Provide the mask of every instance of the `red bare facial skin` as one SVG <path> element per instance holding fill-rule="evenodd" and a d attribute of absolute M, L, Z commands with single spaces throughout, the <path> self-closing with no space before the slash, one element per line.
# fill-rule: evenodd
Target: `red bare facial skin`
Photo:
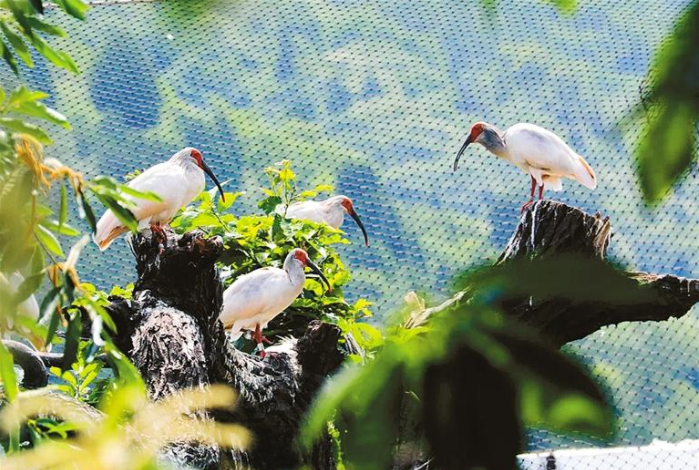
<path fill-rule="evenodd" d="M 341 204 L 348 214 L 352 214 L 354 211 L 352 203 L 350 199 L 346 198 L 341 201 Z"/>
<path fill-rule="evenodd" d="M 307 256 L 305 252 L 300 250 L 295 253 L 295 258 L 300 261 L 303 265 L 307 265 L 307 260 L 308 260 Z"/>
<path fill-rule="evenodd" d="M 195 149 L 193 149 L 190 154 L 192 158 L 194 158 L 197 162 L 198 166 L 203 169 L 203 158 L 201 152 Z"/>
<path fill-rule="evenodd" d="M 475 123 L 471 128 L 470 136 L 470 140 L 471 142 L 475 142 L 476 140 L 483 131 L 483 124 L 479 122 L 480 123 Z"/>

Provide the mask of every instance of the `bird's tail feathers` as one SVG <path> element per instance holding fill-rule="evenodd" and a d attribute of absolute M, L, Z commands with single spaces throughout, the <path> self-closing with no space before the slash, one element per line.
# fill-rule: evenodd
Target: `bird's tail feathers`
<path fill-rule="evenodd" d="M 117 218 L 111 211 L 107 211 L 97 223 L 96 232 L 93 236 L 94 241 L 103 252 L 113 241 L 115 239 L 122 234 L 128 231 L 127 227 L 122 226 Z"/>
<path fill-rule="evenodd" d="M 550 190 L 557 191 L 561 191 L 563 188 L 562 181 L 562 177 L 546 176 L 543 179 L 545 189 Z"/>
<path fill-rule="evenodd" d="M 584 158 L 578 155 L 578 158 L 581 165 L 579 166 L 575 176 L 579 182 L 585 186 L 590 189 L 595 189 L 597 185 L 596 175 L 590 165 L 586 162 Z"/>
<path fill-rule="evenodd" d="M 230 329 L 227 333 L 231 341 L 234 341 L 240 338 L 243 334 L 243 332 L 240 324 L 236 325 L 234 322 Z M 224 324 L 224 328 L 228 328 L 228 326 Z"/>

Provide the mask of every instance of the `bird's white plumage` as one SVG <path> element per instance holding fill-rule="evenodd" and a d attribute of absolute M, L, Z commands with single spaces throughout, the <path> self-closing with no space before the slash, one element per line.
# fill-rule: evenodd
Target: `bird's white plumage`
<path fill-rule="evenodd" d="M 153 166 L 128 182 L 127 186 L 142 192 L 153 192 L 161 198 L 161 202 L 151 201 L 127 195 L 124 196 L 135 203 L 131 210 L 135 217 L 139 222 L 139 230 L 146 228 L 151 223 L 158 223 L 165 224 L 170 222 L 180 208 L 184 207 L 204 189 L 205 185 L 204 173 L 189 156 L 191 149 L 187 148 L 179 152 L 167 161 Z M 94 239 L 102 250 L 106 249 L 114 238 L 127 231 L 111 210 L 107 210 L 98 222 Z"/>
<path fill-rule="evenodd" d="M 333 228 L 338 229 L 342 225 L 346 211 L 342 205 L 342 201 L 348 198 L 344 196 L 335 196 L 322 201 L 314 201 L 310 200 L 295 203 L 290 205 L 286 212 L 286 217 L 292 219 L 307 220 L 321 224 L 325 224 Z"/>
<path fill-rule="evenodd" d="M 239 277 L 224 291 L 222 311 L 219 317 L 226 329 L 230 328 L 231 339 L 237 339 L 242 334 L 242 330 L 254 330 L 258 324 L 263 330 L 271 320 L 290 306 L 303 290 L 305 280 L 304 265 L 295 256 L 295 249 L 287 255 L 283 269 L 272 267 L 261 268 Z"/>
<path fill-rule="evenodd" d="M 503 135 L 505 150 L 501 156 L 520 168 L 534 178 L 539 186 L 543 184 L 548 189 L 558 191 L 562 189 L 562 178 L 574 179 L 592 190 L 596 187 L 596 179 L 593 171 L 581 156 L 576 153 L 559 137 L 551 131 L 532 124 L 521 123 L 508 128 Z"/>

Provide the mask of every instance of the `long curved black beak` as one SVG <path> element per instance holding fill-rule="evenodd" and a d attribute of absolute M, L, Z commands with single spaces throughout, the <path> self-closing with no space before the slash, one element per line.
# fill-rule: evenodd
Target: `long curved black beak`
<path fill-rule="evenodd" d="M 458 167 L 458 163 L 462 155 L 468 146 L 472 141 L 470 134 L 469 136 L 466 140 L 457 154 L 453 166 L 453 172 L 456 172 Z"/>
<path fill-rule="evenodd" d="M 356 212 L 357 211 L 352 210 L 349 214 L 354 220 L 357 224 L 363 233 L 365 240 L 365 246 L 367 247 L 369 246 L 368 237 L 367 233 L 361 220 Z"/>
<path fill-rule="evenodd" d="M 202 160 L 201 162 L 203 171 L 211 178 L 216 185 L 219 190 L 222 199 L 225 203 L 225 197 L 224 192 L 217 178 L 207 164 Z"/>
<path fill-rule="evenodd" d="M 307 257 L 306 263 L 309 268 L 316 274 L 320 277 L 327 287 L 328 291 L 332 290 L 331 289 L 329 282 L 322 272 L 318 266 L 309 259 Z"/>

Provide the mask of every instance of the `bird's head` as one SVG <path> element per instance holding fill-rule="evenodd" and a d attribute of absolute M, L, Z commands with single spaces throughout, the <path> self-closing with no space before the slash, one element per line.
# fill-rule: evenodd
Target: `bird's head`
<path fill-rule="evenodd" d="M 193 163 L 210 177 L 219 189 L 222 200 L 225 201 L 224 192 L 216 176 L 203 159 L 202 153 L 197 149 L 188 147 L 182 150 L 175 155 L 181 161 L 189 161 Z"/>
<path fill-rule="evenodd" d="M 302 266 L 306 266 L 310 268 L 314 273 L 318 275 L 328 288 L 328 292 L 331 288 L 329 282 L 320 269 L 316 264 L 311 261 L 304 249 L 296 248 L 291 251 L 287 257 L 299 262 Z"/>
<path fill-rule="evenodd" d="M 359 227 L 363 233 L 365 240 L 365 246 L 368 247 L 369 246 L 368 237 L 367 233 L 361 220 L 354 208 L 352 201 L 349 197 L 343 196 L 337 196 L 337 200 L 346 213 L 352 217 Z"/>
<path fill-rule="evenodd" d="M 469 135 L 457 154 L 453 167 L 453 171 L 457 170 L 459 160 L 466 149 L 471 143 L 478 143 L 490 148 L 492 142 L 493 143 L 499 141 L 499 132 L 493 125 L 480 121 L 472 125 L 470 129 Z"/>

